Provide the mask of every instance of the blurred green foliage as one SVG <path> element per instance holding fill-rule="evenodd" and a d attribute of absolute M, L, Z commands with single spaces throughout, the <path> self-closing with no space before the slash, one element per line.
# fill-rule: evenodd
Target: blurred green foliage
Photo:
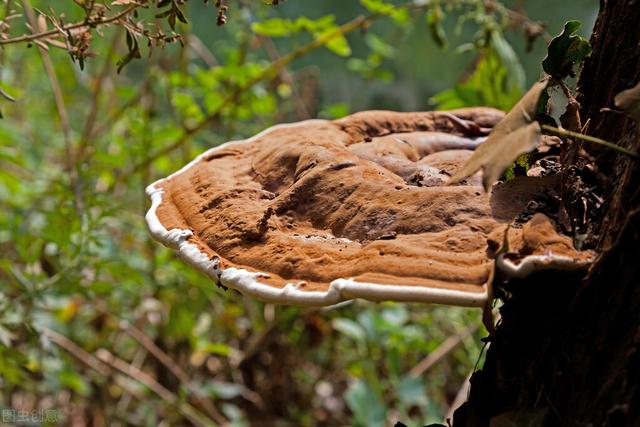
<path fill-rule="evenodd" d="M 4 117 L 0 125 L 0 408 L 59 409 L 64 424 L 157 425 L 209 424 L 250 425 L 386 425 L 397 420 L 415 426 L 442 421 L 460 386 L 479 358 L 481 332 L 476 332 L 424 374 L 411 377 L 410 370 L 448 338 L 481 321 L 478 310 L 402 304 L 354 302 L 325 310 L 270 306 L 218 288 L 151 239 L 142 218 L 149 205 L 143 189 L 154 180 L 172 172 L 206 148 L 237 138 L 247 137 L 275 123 L 316 117 L 335 118 L 365 108 L 427 109 L 431 98 L 441 109 L 483 104 L 508 109 L 518 98 L 524 85 L 539 74 L 540 53 L 528 64 L 504 9 L 486 10 L 479 1 L 434 2 L 433 8 L 403 9 L 381 0 L 309 2 L 290 0 L 275 8 L 256 2 L 233 3 L 226 26 L 215 28 L 216 11 L 194 1 L 183 7 L 189 23 L 175 22 L 176 31 L 185 36 L 185 48 L 173 44 L 150 54 L 143 42 L 139 46 L 141 59 L 128 62 L 120 75 L 116 75 L 117 62 L 127 55 L 124 31 L 109 27 L 94 39 L 83 71 L 60 48 L 48 46 L 57 82 L 52 85 L 37 45 L 9 45 L 0 50 L 0 87 L 17 101 L 0 100 Z M 367 13 L 377 16 L 364 30 L 340 34 L 292 62 L 273 68 L 287 55 L 338 29 L 346 21 Z M 34 0 L 33 6 L 45 10 L 51 5 L 70 22 L 83 16 L 72 2 L 61 4 Z M 12 8 L 21 9 L 19 2 L 2 2 L 0 18 L 5 19 Z M 14 19 L 11 33 L 16 36 L 28 30 Z M 64 106 L 56 105 L 53 90 L 58 84 Z M 563 19 L 548 9 L 539 18 Z M 60 120 L 61 107 L 69 118 L 68 124 Z"/>
<path fill-rule="evenodd" d="M 475 69 L 469 78 L 463 81 L 452 88 L 441 92 L 430 99 L 437 104 L 439 109 L 451 109 L 474 105 L 488 106 L 507 111 L 520 99 L 523 93 L 523 89 L 519 84 L 515 83 L 493 49 L 489 49 L 479 57 Z"/>

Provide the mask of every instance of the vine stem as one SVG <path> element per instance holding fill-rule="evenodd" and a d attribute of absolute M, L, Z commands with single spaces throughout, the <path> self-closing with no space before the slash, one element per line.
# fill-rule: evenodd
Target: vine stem
<path fill-rule="evenodd" d="M 549 125 L 543 124 L 540 128 L 554 135 L 579 139 L 583 141 L 603 146 L 627 155 L 637 160 L 640 160 L 640 156 L 637 152 L 599 138 L 575 132 L 561 128 L 557 128 Z"/>

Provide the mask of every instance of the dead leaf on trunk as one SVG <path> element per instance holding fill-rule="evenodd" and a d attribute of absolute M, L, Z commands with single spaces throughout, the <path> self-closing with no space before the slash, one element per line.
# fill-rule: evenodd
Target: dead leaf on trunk
<path fill-rule="evenodd" d="M 449 181 L 449 185 L 457 183 L 469 177 L 482 168 L 483 172 L 483 185 L 486 191 L 496 182 L 503 172 L 522 154 L 534 150 L 539 144 L 541 131 L 540 126 L 534 119 L 540 96 L 547 86 L 547 80 L 535 84 L 512 109 L 494 128 L 485 142 L 481 144 L 467 162 Z"/>
<path fill-rule="evenodd" d="M 615 105 L 626 113 L 626 114 L 640 124 L 640 82 L 632 88 L 622 91 L 616 95 L 614 99 Z"/>

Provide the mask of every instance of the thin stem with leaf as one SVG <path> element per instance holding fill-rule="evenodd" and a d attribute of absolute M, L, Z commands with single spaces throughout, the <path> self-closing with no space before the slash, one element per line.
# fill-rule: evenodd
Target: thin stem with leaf
<path fill-rule="evenodd" d="M 599 138 L 571 131 L 562 128 L 558 128 L 544 124 L 540 126 L 544 131 L 558 136 L 578 139 L 587 142 L 603 146 L 609 148 L 638 160 L 640 160 L 640 154 L 634 151 L 621 146 Z"/>

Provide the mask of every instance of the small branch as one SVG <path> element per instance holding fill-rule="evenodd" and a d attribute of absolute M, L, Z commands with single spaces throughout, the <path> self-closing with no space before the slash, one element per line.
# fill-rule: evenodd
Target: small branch
<path fill-rule="evenodd" d="M 484 2 L 485 8 L 492 9 L 497 9 L 499 5 L 505 12 L 513 27 L 521 27 L 528 33 L 532 33 L 537 35 L 541 35 L 544 40 L 548 45 L 552 39 L 554 37 L 545 30 L 545 26 L 539 22 L 533 20 L 519 9 L 510 8 L 493 0 L 485 0 Z"/>
<path fill-rule="evenodd" d="M 127 409 L 132 399 L 133 395 L 127 391 L 129 390 L 125 388 L 125 392 L 121 396 L 116 406 L 117 413 L 127 413 Z M 133 356 L 131 364 L 137 368 L 141 368 L 145 361 L 148 354 L 147 350 L 143 348 L 139 348 L 137 352 Z"/>
<path fill-rule="evenodd" d="M 188 45 L 191 49 L 198 57 L 204 61 L 207 66 L 211 68 L 215 67 L 220 66 L 220 63 L 214 55 L 201 40 L 194 34 L 190 34 L 188 40 Z"/>
<path fill-rule="evenodd" d="M 448 338 L 438 347 L 409 371 L 409 375 L 416 378 L 421 376 L 434 365 L 441 360 L 463 341 L 463 339 L 472 334 L 479 328 L 479 325 L 472 325 L 458 334 Z"/>
<path fill-rule="evenodd" d="M 152 377 L 143 371 L 117 357 L 104 348 L 97 351 L 97 357 L 103 362 L 139 382 L 149 388 L 165 402 L 179 410 L 180 413 L 198 426 L 212 427 L 218 425 L 211 420 L 188 403 L 180 401 L 177 396 L 160 384 Z"/>
<path fill-rule="evenodd" d="M 470 380 L 475 370 L 472 370 L 465 379 L 460 388 L 453 402 L 452 402 L 445 418 L 445 420 L 453 420 L 453 417 L 455 410 L 468 400 L 468 396 L 469 390 L 471 385 Z"/>
<path fill-rule="evenodd" d="M 144 332 L 125 321 L 123 321 L 119 324 L 121 329 L 137 341 L 172 373 L 178 380 L 184 384 L 189 384 L 189 377 L 180 367 L 177 363 L 176 363 L 149 338 Z"/>
<path fill-rule="evenodd" d="M 217 425 L 188 403 L 180 401 L 177 396 L 172 393 L 153 378 L 138 368 L 118 358 L 106 349 L 100 349 L 97 353 L 97 357 L 87 352 L 72 341 L 66 337 L 48 328 L 44 328 L 43 333 L 56 344 L 68 352 L 79 360 L 84 364 L 106 377 L 111 377 L 113 368 L 131 378 L 144 385 L 169 405 L 176 408 L 181 414 L 198 426 L 212 427 Z M 132 394 L 137 395 L 126 384 L 126 382 L 121 381 L 116 382 Z"/>
<path fill-rule="evenodd" d="M 192 394 L 197 394 L 192 385 L 189 378 L 185 371 L 168 355 L 161 349 L 141 330 L 125 321 L 120 322 L 120 328 L 137 341 L 176 377 L 181 382 L 182 386 Z M 215 421 L 222 425 L 228 424 L 228 420 L 208 401 L 202 401 L 203 405 Z"/>
<path fill-rule="evenodd" d="M 61 36 L 66 37 L 66 35 L 69 31 L 84 28 L 91 27 L 93 28 L 102 25 L 108 24 L 119 20 L 141 6 L 140 4 L 135 4 L 128 7 L 119 13 L 107 18 L 90 21 L 88 20 L 67 25 L 60 28 L 29 35 L 25 35 L 4 40 L 0 40 L 0 45 L 10 44 L 24 42 L 30 42 L 55 36 Z"/>
<path fill-rule="evenodd" d="M 83 349 L 66 337 L 50 329 L 46 328 L 43 331 L 44 335 L 57 345 L 65 350 L 87 366 L 98 372 L 104 376 L 109 377 L 112 372 L 110 368 L 94 356 Z"/>
<path fill-rule="evenodd" d="M 540 127 L 549 133 L 559 136 L 579 139 L 583 141 L 603 146 L 627 155 L 637 160 L 640 160 L 640 154 L 634 151 L 613 143 L 603 140 L 599 138 L 567 130 L 562 128 L 558 128 L 544 124 Z"/>

